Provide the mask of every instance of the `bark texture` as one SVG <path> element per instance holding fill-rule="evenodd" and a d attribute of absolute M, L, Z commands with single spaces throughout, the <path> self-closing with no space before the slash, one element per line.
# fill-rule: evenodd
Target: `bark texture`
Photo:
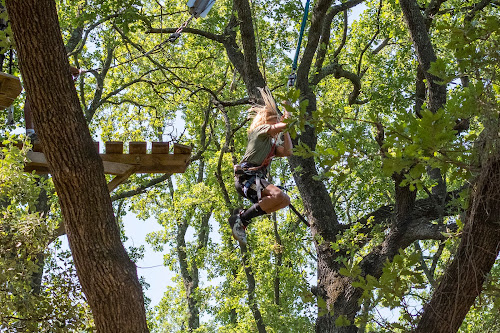
<path fill-rule="evenodd" d="M 147 328 L 142 290 L 137 277 L 136 267 L 129 258 L 121 242 L 104 176 L 102 162 L 95 149 L 80 106 L 71 76 L 68 62 L 60 31 L 55 3 L 51 0 L 9 0 L 6 4 L 17 45 L 21 70 L 29 99 L 32 103 L 33 115 L 41 142 L 49 165 L 59 199 L 70 246 L 82 287 L 92 311 L 98 332 L 148 332 Z"/>
<path fill-rule="evenodd" d="M 497 158 L 488 162 L 485 166 L 478 182 L 473 190 L 467 223 L 464 229 L 462 239 L 452 262 L 445 272 L 429 303 L 425 306 L 418 326 L 415 332 L 422 333 L 426 332 L 447 333 L 457 331 L 476 298 L 480 294 L 483 284 L 495 261 L 500 251 L 500 186 L 500 159 Z"/>

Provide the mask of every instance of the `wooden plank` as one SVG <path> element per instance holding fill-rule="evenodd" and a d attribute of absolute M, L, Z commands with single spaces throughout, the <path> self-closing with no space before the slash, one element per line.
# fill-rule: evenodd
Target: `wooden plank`
<path fill-rule="evenodd" d="M 106 155 L 101 155 L 100 157 L 105 161 L 120 163 L 137 166 L 136 173 L 166 173 L 170 172 L 175 173 L 181 173 L 185 171 L 189 162 L 191 155 L 189 154 L 123 154 L 125 155 L 114 154 Z"/>
<path fill-rule="evenodd" d="M 139 173 L 146 174 L 154 174 L 175 173 L 184 173 L 186 170 L 188 165 L 180 165 L 176 166 L 154 166 L 150 167 L 146 166 L 139 166 L 135 171 L 138 175 Z"/>
<path fill-rule="evenodd" d="M 190 146 L 180 144 L 176 143 L 174 143 L 174 154 L 190 154 L 192 150 L 192 147 Z"/>
<path fill-rule="evenodd" d="M 130 167 L 130 165 L 121 163 L 111 162 L 107 161 L 103 161 L 104 171 L 106 174 L 119 175 L 126 173 Z"/>
<path fill-rule="evenodd" d="M 42 152 L 42 147 L 40 142 L 38 141 L 34 142 L 36 143 L 32 143 L 32 148 L 31 150 L 35 152 Z M 22 143 L 24 142 L 18 142 L 13 145 L 17 146 L 20 149 L 22 149 L 24 144 Z M 97 152 L 99 153 L 99 142 L 94 142 L 94 146 L 95 146 Z M 1 143 L 0 142 L 0 147 L 4 147 L 5 146 Z"/>
<path fill-rule="evenodd" d="M 47 166 L 47 161 L 43 153 L 40 152 L 28 151 L 26 157 L 30 160 L 32 165 Z"/>
<path fill-rule="evenodd" d="M 8 108 L 21 92 L 22 88 L 19 78 L 12 75 L 0 72 L 0 109 Z"/>
<path fill-rule="evenodd" d="M 123 142 L 111 141 L 109 141 L 105 143 L 106 154 L 123 154 Z"/>
<path fill-rule="evenodd" d="M 135 167 L 133 166 L 129 166 L 128 170 L 124 173 L 120 175 L 115 176 L 107 185 L 108 189 L 109 192 L 113 191 L 113 190 L 129 178 L 135 171 Z"/>
<path fill-rule="evenodd" d="M 184 173 L 186 170 L 188 165 L 180 165 L 178 166 L 167 166 L 145 167 L 137 166 L 137 168 L 133 171 L 138 174 L 142 173 L 143 174 L 153 174 L 158 173 L 156 174 L 173 173 Z M 50 174 L 50 169 L 49 171 L 48 165 L 38 165 L 31 163 L 26 163 L 24 170 L 26 172 L 31 172 L 35 171 L 36 174 Z M 105 166 L 105 173 L 113 175 L 119 175 L 118 169 L 111 169 L 111 172 L 106 166 L 107 162 L 103 162 Z M 124 168 L 130 167 L 126 164 Z"/>
<path fill-rule="evenodd" d="M 151 153 L 154 154 L 168 154 L 169 152 L 169 142 L 152 142 L 152 149 Z"/>
<path fill-rule="evenodd" d="M 48 163 L 43 153 L 39 152 L 29 151 L 27 154 L 27 158 L 31 161 L 25 165 L 25 172 L 30 172 L 35 170 L 38 173 L 42 174 L 49 173 Z M 103 161 L 104 170 L 106 174 L 119 175 L 127 173 L 131 167 L 135 168 L 137 166 L 132 165 L 107 161 Z"/>
<path fill-rule="evenodd" d="M 132 165 L 139 165 L 144 167 L 165 166 L 174 166 L 185 165 L 189 161 L 191 154 L 101 154 L 102 161 L 107 161 Z"/>
<path fill-rule="evenodd" d="M 18 142 L 11 144 L 15 146 L 17 147 L 17 148 L 21 150 L 23 147 L 23 142 Z M 0 140 L 0 148 L 3 147 L 7 147 L 7 145 L 2 144 Z"/>
<path fill-rule="evenodd" d="M 146 154 L 147 143 L 145 142 L 129 142 L 129 154 Z"/>
<path fill-rule="evenodd" d="M 190 154 L 100 154 L 103 161 L 104 171 L 109 174 L 118 175 L 126 173 L 130 166 L 135 166 L 134 173 L 183 173 L 189 164 Z M 31 162 L 27 163 L 25 167 L 25 171 L 30 172 L 34 170 L 39 174 L 49 173 L 48 165 L 44 154 L 40 152 L 28 151 L 27 156 Z"/>
<path fill-rule="evenodd" d="M 31 161 L 25 165 L 24 171 L 26 172 L 30 172 L 34 171 L 38 174 L 48 174 L 50 173 L 46 159 L 43 153 L 39 152 L 29 151 L 27 153 L 27 158 Z"/>
<path fill-rule="evenodd" d="M 32 150 L 35 152 L 42 152 L 42 146 L 39 140 L 38 140 L 32 143 L 32 147 L 33 145 Z"/>

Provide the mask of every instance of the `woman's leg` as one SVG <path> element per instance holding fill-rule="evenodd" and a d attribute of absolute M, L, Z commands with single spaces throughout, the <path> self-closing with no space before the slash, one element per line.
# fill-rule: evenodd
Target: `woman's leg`
<path fill-rule="evenodd" d="M 284 193 L 281 189 L 274 185 L 270 183 L 262 192 L 262 198 L 259 204 L 260 208 L 267 213 L 271 213 L 283 208 L 287 207 L 290 203 L 290 199 L 288 195 Z"/>

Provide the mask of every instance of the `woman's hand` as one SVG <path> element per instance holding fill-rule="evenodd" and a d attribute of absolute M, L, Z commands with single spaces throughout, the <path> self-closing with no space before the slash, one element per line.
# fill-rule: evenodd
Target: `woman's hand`
<path fill-rule="evenodd" d="M 281 120 L 290 118 L 291 116 L 291 114 L 285 109 L 287 108 L 283 108 L 283 117 L 282 115 Z M 291 104 L 287 101 L 282 101 L 282 104 L 290 105 Z"/>

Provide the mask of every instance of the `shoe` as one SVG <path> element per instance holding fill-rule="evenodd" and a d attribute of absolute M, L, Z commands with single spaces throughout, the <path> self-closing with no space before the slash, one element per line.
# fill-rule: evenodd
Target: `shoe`
<path fill-rule="evenodd" d="M 241 210 L 237 209 L 239 210 L 235 210 L 234 214 L 229 218 L 229 223 L 231 227 L 233 236 L 240 244 L 241 245 L 247 245 L 247 242 L 245 228 L 241 220 L 240 215 Z"/>

